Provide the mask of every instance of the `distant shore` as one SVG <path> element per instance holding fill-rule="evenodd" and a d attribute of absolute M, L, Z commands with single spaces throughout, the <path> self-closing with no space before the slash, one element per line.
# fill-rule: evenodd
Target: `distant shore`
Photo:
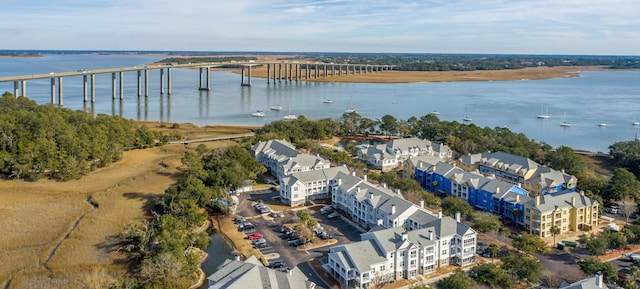
<path fill-rule="evenodd" d="M 364 83 L 406 83 L 429 82 L 450 82 L 473 81 L 501 81 L 524 80 L 540 80 L 558 78 L 579 77 L 582 71 L 596 71 L 609 70 L 608 68 L 600 66 L 560 66 L 558 67 L 539 67 L 505 70 L 487 70 L 465 71 L 392 71 L 344 75 L 340 76 L 312 79 L 308 80 L 315 82 L 341 82 Z M 257 67 L 252 69 L 252 77 L 262 78 L 266 78 L 267 71 L 266 67 Z M 234 70 L 237 74 L 241 70 Z"/>

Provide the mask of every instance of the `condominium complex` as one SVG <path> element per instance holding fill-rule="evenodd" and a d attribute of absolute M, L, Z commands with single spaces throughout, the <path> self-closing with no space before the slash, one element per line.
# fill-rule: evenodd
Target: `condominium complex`
<path fill-rule="evenodd" d="M 524 202 L 524 224 L 527 231 L 540 237 L 547 237 L 552 236 L 550 229 L 555 226 L 560 229 L 561 233 L 571 231 L 586 230 L 590 230 L 596 227 L 599 217 L 598 202 L 583 195 L 585 194 L 566 190 L 550 195 L 537 196 L 534 198 Z"/>
<path fill-rule="evenodd" d="M 252 154 L 255 159 L 265 165 L 268 170 L 276 179 L 281 180 L 282 178 L 295 172 L 299 172 L 330 168 L 330 162 L 320 157 L 302 153 L 296 150 L 292 143 L 282 140 L 270 140 L 263 142 L 259 142 L 252 147 Z"/>
<path fill-rule="evenodd" d="M 441 144 L 432 142 L 428 140 L 416 138 L 405 138 L 401 139 L 392 140 L 386 143 L 373 145 L 368 145 L 363 147 L 358 150 L 358 158 L 372 168 L 385 171 L 397 168 L 402 165 L 404 161 L 410 157 L 415 157 L 421 155 L 428 155 L 438 157 L 439 159 L 448 160 L 452 158 L 452 151 L 448 146 Z"/>

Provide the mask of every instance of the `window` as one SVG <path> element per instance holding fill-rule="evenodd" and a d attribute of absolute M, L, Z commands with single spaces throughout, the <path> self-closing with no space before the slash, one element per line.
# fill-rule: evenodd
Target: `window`
<path fill-rule="evenodd" d="M 447 245 L 447 240 L 443 240 L 442 243 L 442 245 Z"/>

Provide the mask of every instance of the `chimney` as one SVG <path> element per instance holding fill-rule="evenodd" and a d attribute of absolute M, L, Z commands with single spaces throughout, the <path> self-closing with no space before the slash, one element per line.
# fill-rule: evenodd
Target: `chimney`
<path fill-rule="evenodd" d="M 391 215 L 395 214 L 396 210 L 396 208 L 395 204 L 392 204 L 391 207 Z"/>
<path fill-rule="evenodd" d="M 403 232 L 401 235 L 401 240 L 403 241 L 408 240 L 408 234 L 407 232 Z"/>
<path fill-rule="evenodd" d="M 520 195 L 518 194 L 516 194 L 515 198 L 515 202 L 518 203 L 519 203 L 520 199 Z"/>
<path fill-rule="evenodd" d="M 383 224 L 383 219 L 382 218 L 378 218 L 377 220 L 377 224 L 378 226 L 382 226 Z"/>
<path fill-rule="evenodd" d="M 500 193 L 500 188 L 498 187 L 495 188 L 495 193 L 498 194 Z"/>
<path fill-rule="evenodd" d="M 341 186 L 342 182 L 341 178 L 338 178 L 337 183 L 338 186 Z"/>
<path fill-rule="evenodd" d="M 438 213 L 438 218 L 441 219 L 442 217 L 442 210 L 439 210 Z"/>
<path fill-rule="evenodd" d="M 540 197 L 539 195 L 535 197 L 535 205 L 538 206 L 540 205 Z"/>
<path fill-rule="evenodd" d="M 433 240 L 433 233 L 430 229 L 428 232 L 428 238 L 429 240 Z"/>
<path fill-rule="evenodd" d="M 292 275 L 292 271 L 294 271 L 292 269 L 288 267 L 286 271 L 287 275 Z"/>
<path fill-rule="evenodd" d="M 367 181 L 367 176 L 365 173 L 363 176 L 363 179 L 366 183 Z"/>
<path fill-rule="evenodd" d="M 461 214 L 460 212 L 456 212 L 455 214 L 455 218 L 456 222 L 460 223 L 460 218 Z"/>
<path fill-rule="evenodd" d="M 601 272 L 597 272 L 595 275 L 595 279 L 596 287 L 599 288 L 607 288 L 604 286 L 603 277 L 603 276 Z"/>
<path fill-rule="evenodd" d="M 239 254 L 235 254 L 234 257 L 235 261 L 240 261 L 240 255 Z"/>
<path fill-rule="evenodd" d="M 400 189 L 395 189 L 395 193 L 397 194 L 401 194 L 401 193 Z"/>
<path fill-rule="evenodd" d="M 386 189 L 387 188 L 387 184 L 384 182 L 381 183 L 382 187 Z"/>
<path fill-rule="evenodd" d="M 358 185 L 356 188 L 356 192 L 359 193 L 360 192 L 360 188 Z"/>
<path fill-rule="evenodd" d="M 369 192 L 369 198 L 370 200 L 373 199 L 374 194 L 372 193 L 374 192 Z"/>
<path fill-rule="evenodd" d="M 355 177 L 356 176 L 356 172 L 354 170 L 351 174 L 353 174 L 351 175 Z"/>
<path fill-rule="evenodd" d="M 574 208 L 575 206 L 576 198 L 575 197 L 571 197 L 571 204 Z"/>
<path fill-rule="evenodd" d="M 424 208 L 424 201 L 422 198 L 420 201 L 420 207 L 423 208 Z"/>

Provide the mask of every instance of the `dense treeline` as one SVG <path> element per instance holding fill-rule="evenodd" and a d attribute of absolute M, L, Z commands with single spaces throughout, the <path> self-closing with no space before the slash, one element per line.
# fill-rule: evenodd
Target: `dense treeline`
<path fill-rule="evenodd" d="M 196 278 L 201 258 L 195 248 L 203 249 L 207 247 L 209 242 L 208 232 L 197 229 L 203 225 L 207 217 L 207 213 L 202 207 L 217 212 L 226 213 L 226 206 L 220 205 L 221 201 L 229 202 L 228 191 L 240 187 L 243 180 L 256 178 L 257 174 L 266 171 L 264 166 L 252 158 L 248 148 L 237 146 L 210 151 L 202 145 L 197 148 L 196 153 L 185 153 L 182 159 L 181 173 L 176 183 L 170 186 L 158 201 L 154 211 L 154 219 L 140 223 L 127 225 L 122 240 L 122 249 L 130 253 L 134 264 L 133 274 L 123 278 L 111 288 L 188 288 Z"/>
<path fill-rule="evenodd" d="M 0 174 L 9 178 L 36 180 L 45 176 L 61 181 L 79 178 L 94 169 L 105 166 L 120 159 L 124 150 L 149 147 L 164 143 L 174 137 L 150 130 L 145 127 L 138 127 L 131 121 L 115 116 L 99 115 L 95 117 L 81 111 L 74 111 L 46 105 L 39 106 L 33 101 L 26 98 L 15 98 L 7 91 L 0 100 Z"/>

